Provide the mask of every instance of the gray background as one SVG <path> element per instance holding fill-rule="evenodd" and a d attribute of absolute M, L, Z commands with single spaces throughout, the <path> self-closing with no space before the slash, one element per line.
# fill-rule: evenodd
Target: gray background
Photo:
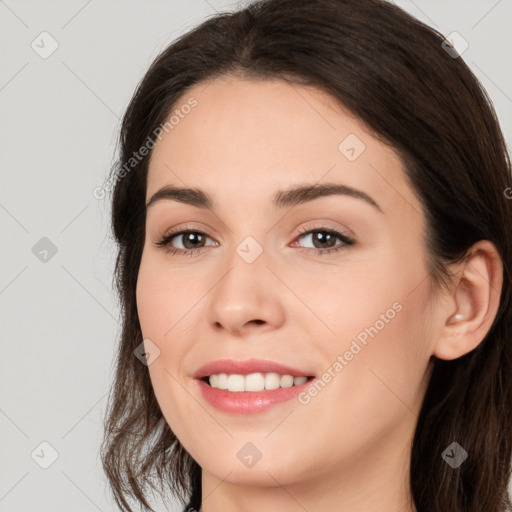
<path fill-rule="evenodd" d="M 119 331 L 117 302 L 111 285 L 115 251 L 108 228 L 109 205 L 93 196 L 93 188 L 102 185 L 113 161 L 119 121 L 136 85 L 153 59 L 169 42 L 207 16 L 240 3 L 209 0 L 163 1 L 80 0 L 48 2 L 0 0 L 0 157 L 1 167 L 0 210 L 1 234 L 0 296 L 1 384 L 0 419 L 1 436 L 0 511 L 116 511 L 110 499 L 98 457 L 107 392 L 112 375 L 114 349 Z M 397 4 L 446 35 L 457 30 L 470 44 L 463 57 L 483 83 L 494 102 L 510 149 L 512 130 L 512 31 L 512 0 L 430 0 L 426 1 L 396 0 Z M 44 59 L 30 46 L 34 40 L 39 52 L 50 50 L 51 40 L 38 37 L 45 30 L 59 43 L 56 52 Z M 52 450 L 41 442 L 49 443 L 59 455 L 52 464 Z M 51 463 L 46 470 L 39 466 Z"/>

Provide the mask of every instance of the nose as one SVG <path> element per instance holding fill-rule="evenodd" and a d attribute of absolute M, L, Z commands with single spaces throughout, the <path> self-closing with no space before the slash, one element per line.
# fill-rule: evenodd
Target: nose
<path fill-rule="evenodd" d="M 241 335 L 257 330 L 264 331 L 277 328 L 284 322 L 283 287 L 281 282 L 269 267 L 269 262 L 264 250 L 255 260 L 245 259 L 237 253 L 230 258 L 225 270 L 210 294 L 208 310 L 208 321 L 215 330 L 224 330 L 232 334 Z"/>

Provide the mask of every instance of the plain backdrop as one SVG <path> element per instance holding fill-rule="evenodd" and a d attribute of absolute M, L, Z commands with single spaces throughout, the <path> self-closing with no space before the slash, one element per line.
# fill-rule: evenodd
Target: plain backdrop
<path fill-rule="evenodd" d="M 98 455 L 107 395 L 113 368 L 113 356 L 119 333 L 119 311 L 111 284 L 115 251 L 109 235 L 109 205 L 93 196 L 93 188 L 101 186 L 113 161 L 119 122 L 133 92 L 150 63 L 167 44 L 207 16 L 241 3 L 216 0 L 122 0 L 74 0 L 70 1 L 0 0 L 0 158 L 1 172 L 0 205 L 1 238 L 0 293 L 1 321 L 0 398 L 0 511 L 76 512 L 117 510 L 109 496 Z M 470 44 L 462 56 L 487 89 L 495 105 L 510 149 L 512 130 L 512 0 L 396 0 L 398 5 L 447 36 L 456 30 Z"/>

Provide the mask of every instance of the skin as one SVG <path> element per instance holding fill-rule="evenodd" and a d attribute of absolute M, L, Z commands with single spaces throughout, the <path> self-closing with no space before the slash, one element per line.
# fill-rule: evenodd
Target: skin
<path fill-rule="evenodd" d="M 164 185 L 197 187 L 211 195 L 217 206 L 213 212 L 168 199 L 155 202 L 147 211 L 145 244 L 137 284 L 137 302 L 143 336 L 159 348 L 161 354 L 148 366 L 154 391 L 167 422 L 184 447 L 203 468 L 203 507 L 204 512 L 336 510 L 347 512 L 413 511 L 408 490 L 410 445 L 430 373 L 431 355 L 446 359 L 458 358 L 477 346 L 488 331 L 497 310 L 502 280 L 502 265 L 493 245 L 484 240 L 475 245 L 466 262 L 453 268 L 454 276 L 449 293 L 430 288 L 426 267 L 425 220 L 419 201 L 408 184 L 399 157 L 322 91 L 277 80 L 258 81 L 226 77 L 190 88 L 176 107 L 194 96 L 199 104 L 156 143 L 150 160 L 146 200 Z M 374 325 L 396 302 L 402 307 L 350 361 L 305 405 L 294 399 L 252 416 L 221 413 L 204 400 L 192 375 L 204 363 L 223 358 L 274 360 L 322 377 L 364 329 Z M 341 195 L 322 197 L 294 207 L 275 209 L 270 202 L 275 192 L 301 183 L 341 183 L 365 192 L 377 202 L 382 212 L 360 199 Z M 194 255 L 172 255 L 154 244 L 174 228 L 202 231 L 208 236 L 194 245 L 203 249 Z M 320 254 L 327 246 L 296 230 L 320 227 L 346 232 L 356 243 L 338 252 Z M 355 134 L 367 148 L 352 162 L 337 147 L 350 134 Z M 249 235 L 264 249 L 254 262 L 248 264 L 235 249 Z M 253 443 L 263 455 L 255 465 L 247 468 L 236 455 L 247 442 Z M 173 248 L 194 248 L 179 234 L 172 242 Z"/>

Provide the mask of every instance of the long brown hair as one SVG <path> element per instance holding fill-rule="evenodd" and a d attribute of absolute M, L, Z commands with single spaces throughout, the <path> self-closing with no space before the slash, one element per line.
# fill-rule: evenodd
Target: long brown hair
<path fill-rule="evenodd" d="M 110 394 L 101 457 L 114 498 L 123 511 L 131 511 L 128 498 L 152 511 L 147 499 L 149 489 L 176 496 L 198 511 L 201 501 L 201 470 L 167 425 L 154 394 L 148 372 L 133 352 L 143 340 L 134 296 L 145 234 L 145 196 L 149 154 L 133 163 L 133 154 L 153 139 L 191 86 L 227 74 L 257 79 L 282 79 L 316 87 L 330 94 L 365 124 L 378 139 L 394 148 L 404 163 L 408 180 L 422 204 L 428 225 L 429 276 L 434 287 L 446 285 L 447 264 L 462 260 L 470 246 L 481 239 L 493 241 L 503 261 L 504 280 L 499 309 L 492 327 L 476 349 L 451 362 L 432 357 L 433 369 L 413 439 L 410 476 L 411 494 L 418 512 L 502 512 L 511 508 L 507 485 L 512 467 L 512 313 L 511 290 L 512 246 L 512 179 L 509 155 L 490 98 L 463 60 L 443 44 L 444 37 L 394 5 L 382 0 L 260 0 L 232 12 L 216 14 L 176 40 L 156 58 L 138 86 L 122 121 L 119 158 L 112 172 L 112 228 L 119 249 L 114 277 L 124 315 L 115 378 Z M 440 455 L 455 440 L 468 452 L 467 461 L 453 470 Z"/>

